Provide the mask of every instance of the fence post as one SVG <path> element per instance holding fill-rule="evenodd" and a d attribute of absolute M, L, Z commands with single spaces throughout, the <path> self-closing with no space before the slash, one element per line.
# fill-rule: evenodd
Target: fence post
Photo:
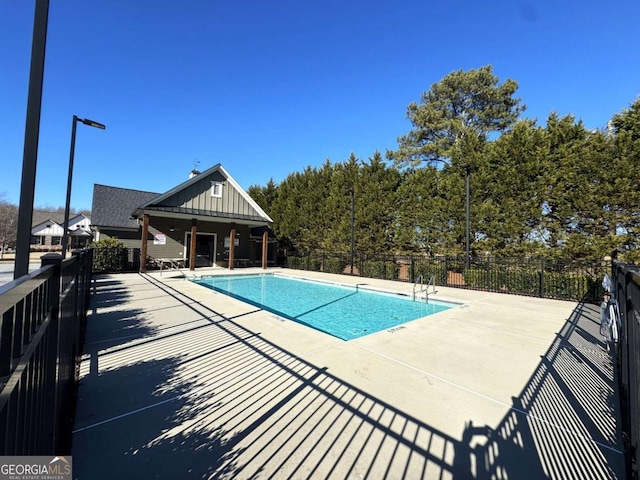
<path fill-rule="evenodd" d="M 50 419 L 52 428 L 50 444 L 45 440 L 48 445 L 44 449 L 54 453 L 57 443 L 57 431 L 58 427 L 57 402 L 58 388 L 57 379 L 58 375 L 59 339 L 59 318 L 60 296 L 62 265 L 63 258 L 61 254 L 49 253 L 41 257 L 41 267 L 52 265 L 54 269 L 49 282 L 47 305 L 46 309 L 50 320 L 49 328 L 49 347 L 45 361 L 46 365 L 45 375 L 47 380 L 46 383 L 47 387 L 45 405 L 50 406 Z"/>
<path fill-rule="evenodd" d="M 415 270 L 414 255 L 411 255 L 410 258 L 410 283 L 413 283 L 415 280 Z"/>
<path fill-rule="evenodd" d="M 448 278 L 449 277 L 448 273 L 449 269 L 448 264 L 448 255 L 445 255 L 445 263 L 444 261 L 445 269 L 444 282 L 445 286 L 447 286 L 449 285 Z"/>
<path fill-rule="evenodd" d="M 492 291 L 491 288 L 491 265 L 490 261 L 492 260 L 490 258 L 487 254 L 486 269 L 486 287 L 487 291 Z"/>
<path fill-rule="evenodd" d="M 629 424 L 629 441 L 632 451 L 629 456 L 631 463 L 628 471 L 637 473 L 640 456 L 640 400 L 639 396 L 640 386 L 640 357 L 639 353 L 640 341 L 640 331 L 638 327 L 638 314 L 640 310 L 640 296 L 637 292 L 640 288 L 640 282 L 634 280 L 634 276 L 640 273 L 637 266 L 626 265 L 623 271 L 624 279 L 624 288 L 623 299 L 617 297 L 620 304 L 625 304 L 623 322 L 628 330 L 627 335 L 628 377 L 627 403 Z"/>
<path fill-rule="evenodd" d="M 93 274 L 92 275 L 93 258 L 94 250 L 89 248 L 86 252 L 84 267 L 85 265 L 85 280 L 85 291 L 83 292 L 85 304 L 85 312 L 89 310 L 90 306 L 91 294 L 91 286 Z"/>
<path fill-rule="evenodd" d="M 74 285 L 73 292 L 73 318 L 77 321 L 79 317 L 80 305 L 80 292 L 81 294 L 80 285 L 81 266 L 80 264 L 82 259 L 81 252 L 76 250 L 72 252 L 73 266 Z"/>
<path fill-rule="evenodd" d="M 386 255 L 383 254 L 382 257 L 382 278 L 385 279 L 387 278 L 386 273 Z"/>
<path fill-rule="evenodd" d="M 545 262 L 544 258 L 541 258 L 540 270 L 539 277 L 539 297 L 544 298 L 545 292 L 545 285 L 544 276 L 545 266 Z"/>

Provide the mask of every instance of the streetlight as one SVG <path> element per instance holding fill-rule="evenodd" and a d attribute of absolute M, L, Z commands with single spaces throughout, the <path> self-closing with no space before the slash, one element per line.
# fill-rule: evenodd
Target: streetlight
<path fill-rule="evenodd" d="M 469 252 L 470 248 L 470 188 L 470 164 L 464 164 L 460 166 L 465 169 L 466 196 L 465 212 L 466 216 L 466 237 L 465 260 L 466 269 L 470 269 L 470 256 Z"/>
<path fill-rule="evenodd" d="M 350 254 L 351 258 L 350 265 L 350 274 L 353 275 L 353 271 L 354 267 L 353 265 L 354 261 L 354 211 L 355 213 L 354 204 L 354 188 L 350 189 L 351 199 L 351 250 Z"/>
<path fill-rule="evenodd" d="M 31 230 L 31 223 L 33 215 L 33 202 L 35 187 L 40 121 L 47 31 L 48 23 L 49 0 L 36 0 L 28 94 L 23 156 L 23 161 L 17 233 L 14 280 L 28 273 Z"/>
<path fill-rule="evenodd" d="M 355 211 L 354 202 L 354 187 L 344 192 L 350 194 L 351 198 L 351 236 L 350 259 L 350 274 L 353 275 L 353 271 L 354 267 L 353 268 L 354 258 L 354 215 Z"/>
<path fill-rule="evenodd" d="M 89 119 L 82 119 L 73 114 L 70 152 L 68 176 L 64 220 L 62 243 L 62 255 L 64 259 L 66 257 L 66 253 L 68 241 L 68 229 L 72 180 L 74 159 L 76 128 L 77 123 L 80 122 L 86 125 L 104 130 L 106 127 L 102 124 Z"/>

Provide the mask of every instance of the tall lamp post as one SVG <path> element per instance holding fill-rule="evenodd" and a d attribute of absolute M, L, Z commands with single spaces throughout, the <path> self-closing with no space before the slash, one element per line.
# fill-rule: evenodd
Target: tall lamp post
<path fill-rule="evenodd" d="M 46 42 L 48 23 L 49 0 L 36 0 L 31 58 L 26 117 L 21 185 L 14 274 L 14 280 L 27 274 L 29 267 L 29 257 L 33 210 L 33 202 L 35 187 L 38 148 L 45 58 Z"/>
<path fill-rule="evenodd" d="M 465 263 L 466 268 L 469 269 L 470 267 L 470 164 L 464 164 L 460 166 L 465 169 L 465 177 L 466 199 L 465 208 L 466 230 Z"/>
<path fill-rule="evenodd" d="M 80 122 L 86 125 L 104 130 L 106 127 L 102 124 L 89 119 L 82 119 L 73 114 L 70 152 L 68 176 L 65 209 L 62 243 L 62 255 L 65 259 L 67 250 L 68 240 L 69 216 L 73 170 L 75 145 L 76 131 L 76 126 L 78 122 Z"/>
<path fill-rule="evenodd" d="M 354 197 L 355 197 L 354 193 L 354 189 L 353 187 L 348 190 L 344 192 L 351 195 L 351 212 L 350 235 L 350 274 L 353 275 L 353 271 L 354 269 L 353 265 L 354 259 L 354 218 L 355 214 Z"/>

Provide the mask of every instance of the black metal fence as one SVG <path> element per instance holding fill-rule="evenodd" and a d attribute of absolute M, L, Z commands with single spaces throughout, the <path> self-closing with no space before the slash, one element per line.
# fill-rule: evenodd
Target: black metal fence
<path fill-rule="evenodd" d="M 128 260 L 127 267 L 128 271 L 132 272 L 136 272 L 140 271 L 140 252 L 141 252 L 140 248 L 128 248 Z"/>
<path fill-rule="evenodd" d="M 71 453 L 71 435 L 75 406 L 78 371 L 86 324 L 86 313 L 89 307 L 92 261 L 92 249 L 73 253 L 72 257 L 63 261 L 60 254 L 48 254 L 42 257 L 42 268 L 0 287 L 0 313 L 2 320 L 0 331 L 0 455 L 63 455 Z"/>
<path fill-rule="evenodd" d="M 640 267 L 628 265 L 613 259 L 612 289 L 618 302 L 621 323 L 617 353 L 622 413 L 622 424 L 626 446 L 627 469 L 633 479 L 638 479 L 638 460 L 640 460 Z"/>
<path fill-rule="evenodd" d="M 604 275 L 610 272 L 610 262 L 598 261 L 585 261 L 555 260 L 536 258 L 509 258 L 487 257 L 471 259 L 467 269 L 465 258 L 452 256 L 432 257 L 417 255 L 356 255 L 352 264 L 349 255 L 331 254 L 315 254 L 306 256 L 290 255 L 286 257 L 286 267 L 298 269 L 341 274 L 351 274 L 363 277 L 393 280 L 414 283 L 421 275 L 425 283 L 433 276 L 436 285 L 549 298 L 586 301 L 592 303 L 599 303 L 602 298 L 603 290 L 601 285 Z"/>

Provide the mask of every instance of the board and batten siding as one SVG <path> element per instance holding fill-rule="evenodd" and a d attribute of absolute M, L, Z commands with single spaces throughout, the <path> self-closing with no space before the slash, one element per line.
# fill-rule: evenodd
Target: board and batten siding
<path fill-rule="evenodd" d="M 181 232 L 169 232 L 169 227 L 164 225 L 160 228 L 156 228 L 155 226 L 149 225 L 149 234 L 147 248 L 147 256 L 154 258 L 183 258 L 184 254 L 184 246 Z M 160 235 L 164 240 L 165 244 L 156 244 L 154 240 L 156 235 Z M 167 223 L 165 219 L 158 219 L 166 222 L 163 223 Z"/>
<path fill-rule="evenodd" d="M 190 186 L 159 203 L 160 206 L 179 207 L 189 209 L 240 215 L 249 216 L 258 216 L 258 213 L 243 196 L 243 195 L 232 186 L 220 172 L 214 172 L 214 173 L 201 179 Z M 223 184 L 222 195 L 220 198 L 212 196 L 212 182 L 219 182 Z"/>
<path fill-rule="evenodd" d="M 138 229 L 138 231 L 121 230 L 104 228 L 99 228 L 99 238 L 100 240 L 113 238 L 117 240 L 121 243 L 128 248 L 140 248 L 140 239 L 141 233 Z"/>

